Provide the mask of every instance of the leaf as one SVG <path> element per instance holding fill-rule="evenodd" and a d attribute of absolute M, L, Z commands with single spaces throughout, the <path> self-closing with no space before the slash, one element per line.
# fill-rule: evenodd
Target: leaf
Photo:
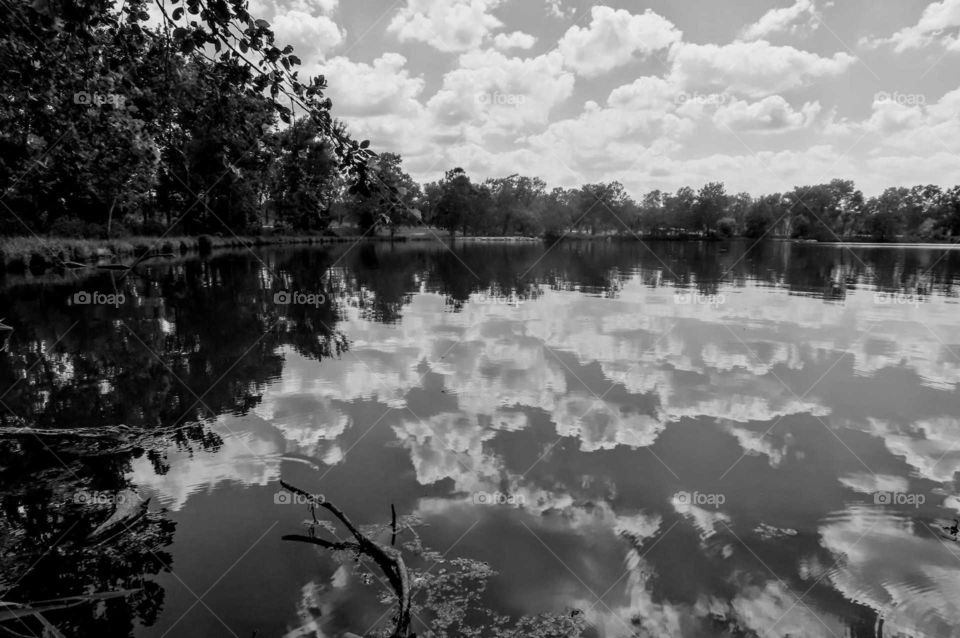
<path fill-rule="evenodd" d="M 270 27 L 270 23 L 265 20 L 261 19 L 257 19 L 256 21 L 255 19 L 255 25 L 260 28 L 263 29 L 269 29 Z"/>
<path fill-rule="evenodd" d="M 369 140 L 365 140 L 360 143 L 360 148 L 363 149 L 367 149 L 370 145 L 370 144 Z"/>

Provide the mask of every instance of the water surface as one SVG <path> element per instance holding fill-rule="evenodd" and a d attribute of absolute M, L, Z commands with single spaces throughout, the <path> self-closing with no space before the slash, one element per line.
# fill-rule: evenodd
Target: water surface
<path fill-rule="evenodd" d="M 150 265 L 127 277 L 115 273 L 5 280 L 0 301 L 10 332 L 0 368 L 5 425 L 55 429 L 124 424 L 153 436 L 119 435 L 112 441 L 41 436 L 7 437 L 0 444 L 5 546 L 4 600 L 31 601 L 137 586 L 135 595 L 48 614 L 67 635 L 166 636 L 334 636 L 386 625 L 376 589 L 310 546 L 279 540 L 299 531 L 307 510 L 278 498 L 280 477 L 335 502 L 360 523 L 385 522 L 391 507 L 424 519 L 423 540 L 442 553 L 487 561 L 498 571 L 483 599 L 493 609 L 514 615 L 582 609 L 595 636 L 835 635 L 960 636 L 960 546 L 943 527 L 960 514 L 955 476 L 960 467 L 960 338 L 957 333 L 960 254 L 935 248 L 899 249 L 744 243 L 569 242 L 556 246 L 401 244 L 255 251 Z M 117 493 L 150 500 L 149 513 L 134 530 L 93 546 L 84 540 L 110 513 Z M 115 305 L 69 303 L 79 291 L 124 295 Z M 278 304 L 288 291 L 309 304 Z"/>

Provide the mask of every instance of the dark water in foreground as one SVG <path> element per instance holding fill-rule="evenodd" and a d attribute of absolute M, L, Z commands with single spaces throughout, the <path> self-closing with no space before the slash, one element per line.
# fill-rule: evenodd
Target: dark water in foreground
<path fill-rule="evenodd" d="M 595 636 L 926 636 L 960 636 L 960 543 L 940 528 L 960 515 L 960 304 L 960 253 L 933 249 L 850 249 L 784 244 L 652 244 L 600 242 L 543 246 L 386 245 L 249 252 L 140 268 L 139 273 L 6 281 L 0 292 L 0 315 L 14 328 L 0 357 L 3 426 L 52 429 L 125 424 L 115 438 L 0 437 L 0 599 L 25 603 L 128 588 L 136 593 L 45 613 L 68 636 L 212 637 L 337 636 L 384 623 L 376 589 L 313 548 L 279 539 L 300 530 L 305 508 L 276 501 L 281 478 L 329 498 L 361 523 L 385 522 L 391 506 L 424 519 L 423 540 L 443 554 L 487 560 L 497 572 L 483 600 L 498 611 L 515 615 L 581 609 Z M 94 531 L 111 513 L 119 494 L 127 503 L 150 497 L 149 513 L 126 530 L 104 539 Z M 78 291 L 115 296 L 112 304 L 67 303 Z M 29 636 L 36 626 L 12 621 L 0 625 Z M 276 303 L 282 291 L 299 292 L 301 304 Z M 156 428 L 154 437 L 133 436 L 142 427 Z"/>

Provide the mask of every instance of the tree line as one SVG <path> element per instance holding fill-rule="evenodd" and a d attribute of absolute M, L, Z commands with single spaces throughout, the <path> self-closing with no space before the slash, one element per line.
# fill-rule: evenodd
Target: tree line
<path fill-rule="evenodd" d="M 261 234 L 265 229 L 290 233 L 320 233 L 339 226 L 363 234 L 425 223 L 453 234 L 558 237 L 569 234 L 620 234 L 667 238 L 779 236 L 823 240 L 847 239 L 952 241 L 960 235 L 960 187 L 945 189 L 932 185 L 887 189 L 879 197 L 865 198 L 852 181 L 838 180 L 758 197 L 728 192 L 720 181 L 671 193 L 653 189 L 636 200 L 616 181 L 550 189 L 540 178 L 516 175 L 476 182 L 461 168 L 453 168 L 438 181 L 420 186 L 404 171 L 400 154 L 372 152 L 367 141 L 357 142 L 333 115 L 325 77 L 300 78 L 294 48 L 275 41 L 269 23 L 247 13 L 245 0 L 52 0 L 4 4 L 0 34 L 0 172 L 0 234 L 108 237 L 131 235 Z"/>
<path fill-rule="evenodd" d="M 950 241 L 960 237 L 960 185 L 947 190 L 935 185 L 889 188 L 877 197 L 866 198 L 851 180 L 834 179 L 830 183 L 796 187 L 788 192 L 753 197 L 748 193 L 728 193 L 722 182 L 711 182 L 696 190 L 685 186 L 672 193 L 655 189 L 634 200 L 619 182 L 587 184 L 577 188 L 548 190 L 543 180 L 516 175 L 474 183 L 461 168 L 448 171 L 441 181 L 425 185 L 421 205 L 424 219 L 451 232 L 480 235 L 526 235 L 556 237 L 568 234 L 619 234 L 658 238 L 751 237 L 789 237 L 822 241 L 858 239 L 892 241 L 903 238 L 932 241 Z"/>

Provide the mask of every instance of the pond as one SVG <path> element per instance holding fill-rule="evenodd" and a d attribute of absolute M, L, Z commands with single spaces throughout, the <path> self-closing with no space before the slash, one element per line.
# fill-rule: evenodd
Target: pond
<path fill-rule="evenodd" d="M 319 548 L 281 538 L 303 532 L 309 509 L 280 487 L 281 479 L 333 502 L 359 524 L 389 523 L 392 511 L 419 519 L 422 542 L 444 557 L 483 560 L 496 572 L 480 595 L 484 607 L 513 616 L 547 613 L 583 615 L 589 636 L 960 636 L 960 545 L 949 529 L 960 513 L 956 472 L 960 469 L 960 250 L 729 242 L 568 241 L 555 246 L 423 242 L 247 251 L 144 264 L 129 273 L 88 271 L 4 280 L 0 295 L 6 342 L 0 360 L 4 436 L 0 438 L 2 599 L 27 603 L 120 590 L 118 595 L 43 612 L 65 636 L 289 637 L 361 635 L 390 628 L 380 584 Z M 36 618 L 8 619 L 0 627 L 38 636 Z M 425 636 L 427 619 L 414 618 L 413 628 Z"/>

